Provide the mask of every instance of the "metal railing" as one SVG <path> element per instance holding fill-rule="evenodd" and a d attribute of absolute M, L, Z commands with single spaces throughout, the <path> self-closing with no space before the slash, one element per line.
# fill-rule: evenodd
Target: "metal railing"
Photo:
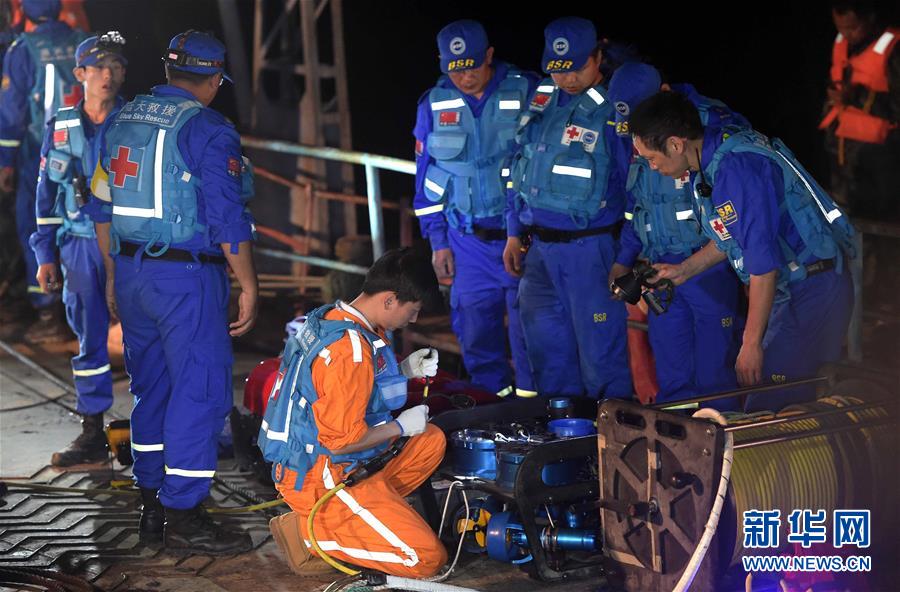
<path fill-rule="evenodd" d="M 245 135 L 240 138 L 244 147 L 271 151 L 279 153 L 328 160 L 345 163 L 362 165 L 365 169 L 367 193 L 367 203 L 373 248 L 373 260 L 377 260 L 385 252 L 384 223 L 382 209 L 380 170 L 387 170 L 415 175 L 415 162 L 397 158 L 327 147 L 312 147 L 289 142 L 259 138 Z M 322 267 L 339 268 L 329 264 L 329 260 L 321 259 L 315 264 Z"/>

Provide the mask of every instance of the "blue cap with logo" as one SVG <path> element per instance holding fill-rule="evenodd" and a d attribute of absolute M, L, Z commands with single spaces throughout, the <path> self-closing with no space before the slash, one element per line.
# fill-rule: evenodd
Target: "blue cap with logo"
<path fill-rule="evenodd" d="M 163 59 L 170 68 L 181 71 L 209 75 L 221 73 L 226 80 L 232 82 L 232 78 L 224 72 L 225 56 L 226 50 L 224 45 L 211 34 L 191 29 L 177 35 L 171 39 L 169 46 Z"/>
<path fill-rule="evenodd" d="M 440 65 L 442 72 L 446 73 L 476 68 L 481 66 L 484 62 L 489 44 L 485 29 L 479 22 L 472 20 L 458 20 L 447 25 L 437 34 L 437 41 L 440 57 Z"/>
<path fill-rule="evenodd" d="M 94 66 L 107 56 L 111 56 L 120 61 L 123 65 L 127 65 L 127 60 L 123 54 L 124 46 L 126 42 L 123 36 L 117 31 L 110 31 L 101 35 L 96 35 L 89 37 L 80 43 L 76 50 L 76 67 Z"/>
<path fill-rule="evenodd" d="M 631 111 L 641 102 L 658 92 L 662 83 L 661 76 L 658 70 L 651 65 L 639 62 L 626 62 L 617 68 L 610 81 L 608 95 L 615 108 L 616 131 L 618 135 L 623 136 L 629 133 L 627 123 Z"/>
<path fill-rule="evenodd" d="M 23 0 L 22 5 L 22 9 L 27 17 L 34 22 L 46 20 L 56 19 L 61 11 L 61 0 Z"/>
<path fill-rule="evenodd" d="M 592 22 L 586 19 L 578 17 L 564 17 L 551 22 L 544 30 L 545 41 L 542 64 L 545 73 L 558 73 L 576 71 L 582 68 L 587 60 L 594 52 L 598 45 L 598 40 L 596 30 Z"/>

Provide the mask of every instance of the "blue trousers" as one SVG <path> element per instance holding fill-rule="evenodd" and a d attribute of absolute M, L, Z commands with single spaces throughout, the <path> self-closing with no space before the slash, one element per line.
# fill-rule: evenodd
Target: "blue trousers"
<path fill-rule="evenodd" d="M 585 395 L 597 398 L 626 398 L 632 396 L 633 390 L 627 354 L 626 321 L 627 314 L 624 303 L 611 298 L 607 285 L 607 276 L 615 258 L 616 241 L 610 234 L 602 234 L 569 242 L 547 243 L 535 239 L 524 259 L 524 273 L 520 282 L 518 296 L 528 355 L 539 393 L 543 396 L 574 396 Z"/>
<path fill-rule="evenodd" d="M 106 272 L 96 239 L 70 236 L 65 239 L 60 248 L 61 267 L 64 277 L 63 297 L 68 323 L 79 340 L 79 353 L 71 359 L 77 398 L 76 410 L 80 413 L 90 415 L 105 412 L 111 405 L 113 400 L 111 372 L 107 344 L 110 317 L 105 298 Z"/>
<path fill-rule="evenodd" d="M 45 308 L 58 301 L 58 296 L 54 293 L 46 293 L 42 292 L 36 279 L 38 265 L 29 241 L 31 234 L 37 230 L 35 211 L 35 204 L 39 161 L 37 155 L 25 157 L 20 151 L 18 163 L 18 175 L 15 206 L 16 226 L 25 264 L 29 299 L 34 308 Z"/>
<path fill-rule="evenodd" d="M 781 382 L 812 377 L 823 364 L 839 360 L 854 301 L 852 280 L 846 267 L 840 274 L 833 270 L 821 273 L 791 285 L 789 300 L 774 305 L 763 342 L 764 353 L 763 382 Z M 778 410 L 789 404 L 812 399 L 815 393 L 814 387 L 803 386 L 747 396 L 745 408 L 748 412 L 763 410 Z"/>
<path fill-rule="evenodd" d="M 525 343 L 516 295 L 519 281 L 505 272 L 502 260 L 504 241 L 483 241 L 476 236 L 449 229 L 449 240 L 455 263 L 456 271 L 451 291 L 451 325 L 461 347 L 464 363 L 473 383 L 492 392 L 504 395 L 510 394 L 513 383 L 520 394 L 531 394 L 535 390 L 526 353 Z M 508 348 L 515 368 L 515 380 L 513 381 L 509 360 Z"/>
<path fill-rule="evenodd" d="M 133 472 L 139 487 L 159 488 L 159 499 L 165 507 L 187 509 L 197 506 L 207 495 L 217 464 L 217 440 L 233 402 L 231 367 L 233 360 L 227 317 L 229 285 L 223 265 L 155 261 L 145 256 L 138 266 L 131 257 L 117 256 L 116 262 L 115 290 L 123 331 L 126 366 L 130 376 L 135 403 L 131 418 L 132 449 L 135 460 Z"/>
<path fill-rule="evenodd" d="M 654 356 L 659 390 L 656 400 L 660 403 L 680 400 L 737 388 L 734 366 L 740 342 L 740 327 L 737 316 L 740 282 L 728 263 L 723 261 L 676 288 L 668 311 L 661 315 L 650 313 L 648 317 L 649 337 Z"/>

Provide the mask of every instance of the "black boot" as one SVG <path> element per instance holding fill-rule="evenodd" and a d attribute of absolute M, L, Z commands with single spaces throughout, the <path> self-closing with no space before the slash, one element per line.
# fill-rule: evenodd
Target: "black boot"
<path fill-rule="evenodd" d="M 216 522 L 211 517 L 201 506 L 186 510 L 181 510 L 166 508 L 165 545 L 169 549 L 200 554 L 223 555 L 242 553 L 252 549 L 252 540 L 248 534 L 235 531 Z"/>
<path fill-rule="evenodd" d="M 106 437 L 104 432 L 103 419 L 103 413 L 82 416 L 82 433 L 66 448 L 53 454 L 51 460 L 51 465 L 59 467 L 66 467 L 79 464 L 86 464 L 106 461 L 109 457 Z"/>
<path fill-rule="evenodd" d="M 146 544 L 151 543 L 158 543 L 162 541 L 165 521 L 165 509 L 159 501 L 157 495 L 159 490 L 148 488 L 140 488 L 141 497 L 143 503 L 141 512 L 140 523 L 139 537 L 142 542 Z"/>

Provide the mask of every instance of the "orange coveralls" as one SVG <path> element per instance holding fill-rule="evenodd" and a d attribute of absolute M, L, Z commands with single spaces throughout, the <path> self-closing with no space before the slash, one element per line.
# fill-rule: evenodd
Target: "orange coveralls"
<path fill-rule="evenodd" d="M 424 434 L 412 437 L 400 454 L 386 465 L 384 469 L 353 487 L 342 490 L 321 507 L 313 520 L 318 545 L 331 556 L 348 563 L 402 577 L 423 578 L 435 575 L 446 562 L 446 550 L 431 528 L 404 499 L 434 472 L 443 458 L 446 443 L 443 432 L 429 424 Z M 312 379 L 318 398 L 312 408 L 321 444 L 332 451 L 359 441 L 368 428 L 364 418 L 374 381 L 373 357 L 363 350 L 369 346 L 364 338 L 353 339 L 349 333 L 327 347 L 329 358 L 318 357 L 312 364 Z M 301 517 L 300 526 L 305 542 L 309 545 L 306 520 L 315 502 L 344 478 L 344 465 L 333 466 L 327 456 L 321 454 L 315 464 L 308 472 L 299 491 L 295 489 L 297 473 L 289 468 L 276 466 L 276 487 L 293 511 Z M 353 321 L 372 329 L 362 315 L 346 304 L 327 313 L 326 319 Z M 379 332 L 380 337 L 387 342 L 385 335 Z"/>

